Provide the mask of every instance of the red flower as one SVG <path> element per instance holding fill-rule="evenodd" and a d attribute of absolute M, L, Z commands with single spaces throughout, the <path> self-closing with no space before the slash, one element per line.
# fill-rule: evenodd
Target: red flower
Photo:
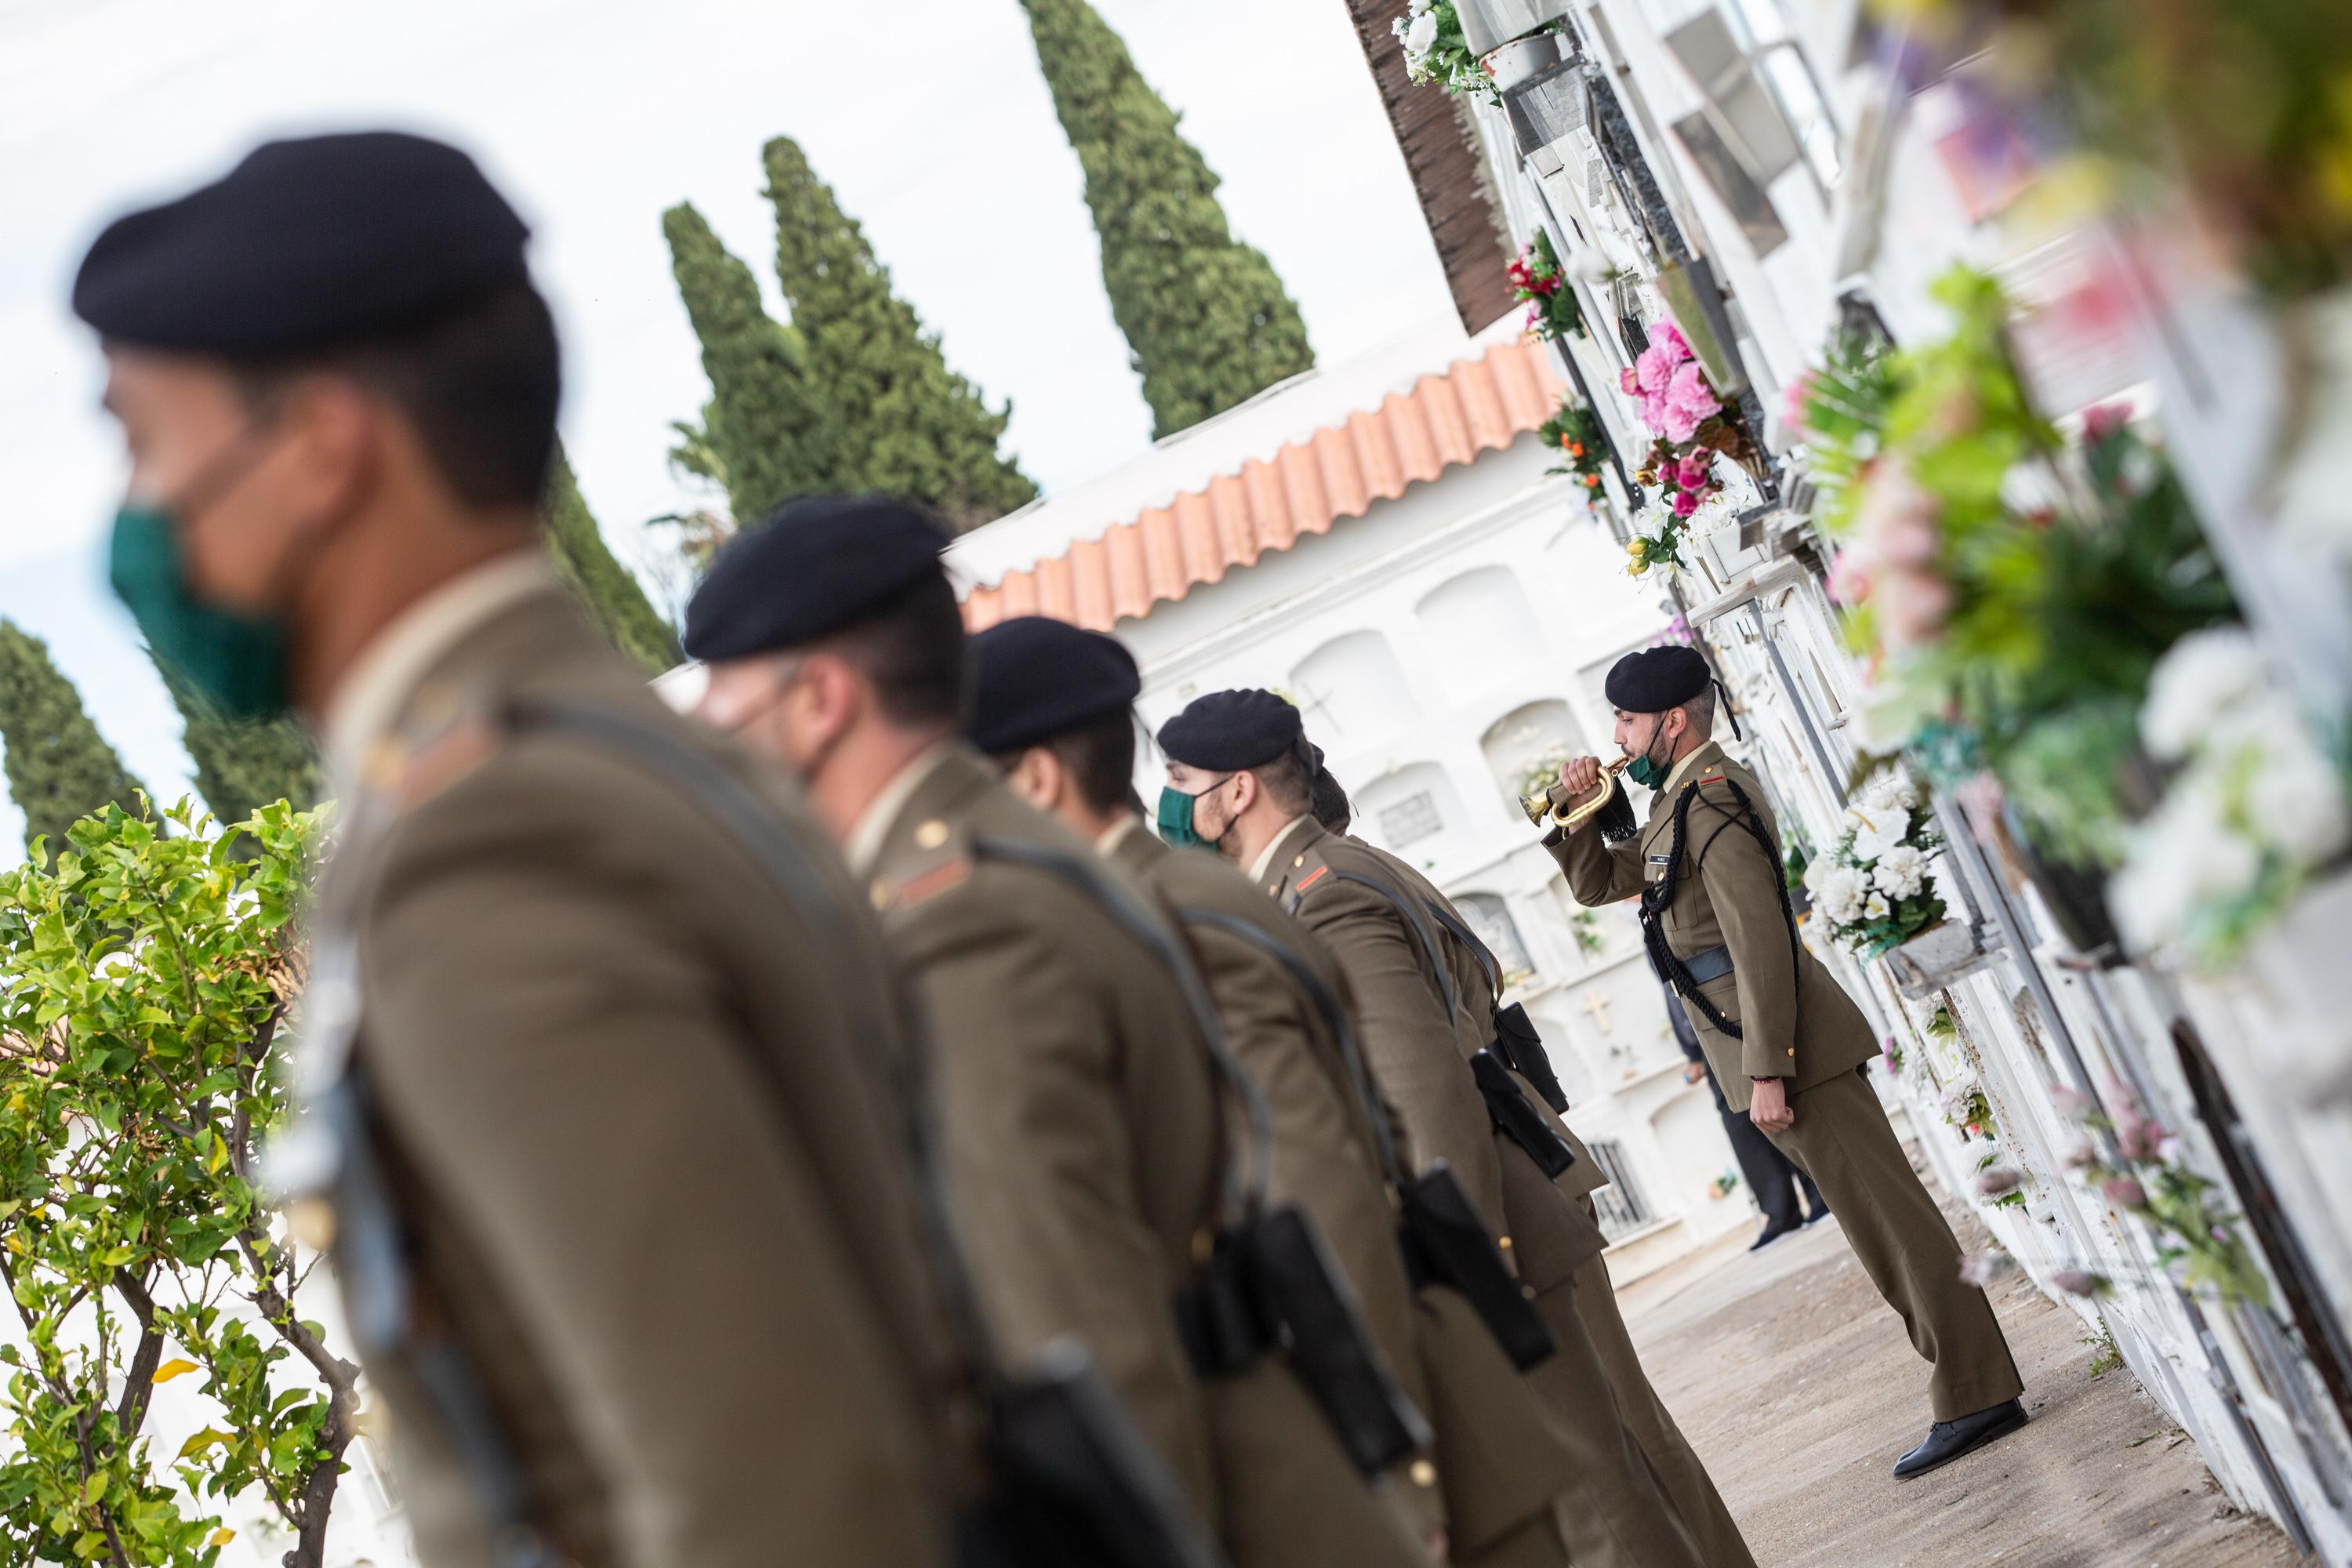
<path fill-rule="evenodd" d="M 1583 475 L 1583 481 L 1588 489 L 1598 488 L 1601 482 L 1601 477 L 1596 473 Z"/>

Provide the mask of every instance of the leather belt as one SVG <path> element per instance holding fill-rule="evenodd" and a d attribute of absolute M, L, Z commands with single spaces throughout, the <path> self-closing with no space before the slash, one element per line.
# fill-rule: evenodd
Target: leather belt
<path fill-rule="evenodd" d="M 1684 964 L 1692 984 L 1702 984 L 1731 973 L 1734 967 L 1727 946 L 1719 944 L 1685 958 Z"/>

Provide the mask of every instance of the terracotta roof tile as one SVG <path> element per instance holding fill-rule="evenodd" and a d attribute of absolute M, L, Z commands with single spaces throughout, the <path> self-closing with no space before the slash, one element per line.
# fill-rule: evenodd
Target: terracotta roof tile
<path fill-rule="evenodd" d="M 1196 584 L 1219 583 L 1230 567 L 1253 565 L 1266 552 L 1290 549 L 1302 533 L 1327 533 L 1338 519 L 1363 516 L 1376 500 L 1396 499 L 1413 482 L 1430 480 L 1488 450 L 1504 448 L 1550 416 L 1561 390 L 1539 344 L 1500 343 L 1363 411 L 1207 483 L 1026 569 L 1007 571 L 996 585 L 973 589 L 964 599 L 964 621 L 974 631 L 1021 615 L 1045 615 L 1106 632 L 1121 618 L 1142 617 L 1160 603 L 1180 600 Z"/>

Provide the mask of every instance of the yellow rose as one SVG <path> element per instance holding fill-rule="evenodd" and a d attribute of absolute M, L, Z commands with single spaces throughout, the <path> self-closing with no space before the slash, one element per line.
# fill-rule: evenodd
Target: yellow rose
<path fill-rule="evenodd" d="M 1644 537 L 1637 536 L 1629 541 L 1627 547 L 1628 553 L 1636 558 L 1643 557 L 1647 552 L 1649 542 Z"/>

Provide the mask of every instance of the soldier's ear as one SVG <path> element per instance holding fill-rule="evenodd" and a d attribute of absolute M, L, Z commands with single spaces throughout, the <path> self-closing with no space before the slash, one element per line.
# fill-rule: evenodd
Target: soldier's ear
<path fill-rule="evenodd" d="M 1005 776 L 1009 787 L 1028 805 L 1050 814 L 1059 805 L 1066 783 L 1066 773 L 1057 754 L 1047 747 L 1036 746 L 1026 749 L 1015 759 Z"/>

